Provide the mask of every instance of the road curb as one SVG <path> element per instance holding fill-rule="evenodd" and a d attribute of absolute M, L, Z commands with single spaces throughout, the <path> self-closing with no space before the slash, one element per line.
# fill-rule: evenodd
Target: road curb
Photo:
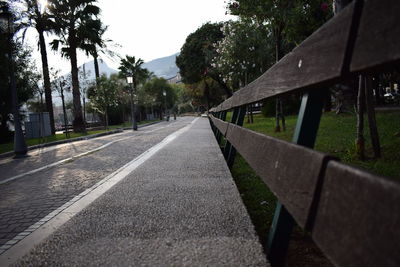
<path fill-rule="evenodd" d="M 42 144 L 30 146 L 28 147 L 28 151 L 35 150 L 35 149 L 47 147 L 66 143 L 70 143 L 78 141 L 91 139 L 93 138 L 119 133 L 124 131 L 122 130 L 127 130 L 131 129 L 130 127 L 128 128 L 121 128 L 114 130 L 106 132 L 90 135 L 79 137 L 57 141 Z M 14 155 L 14 151 L 9 151 L 11 152 L 7 152 L 0 154 L 0 158 L 4 158 L 9 157 Z M 157 121 L 137 126 L 140 128 L 152 125 L 160 122 L 162 121 Z"/>

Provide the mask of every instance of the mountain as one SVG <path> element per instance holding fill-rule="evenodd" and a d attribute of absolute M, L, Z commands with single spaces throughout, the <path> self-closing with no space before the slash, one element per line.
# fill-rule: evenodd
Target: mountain
<path fill-rule="evenodd" d="M 95 78 L 94 61 L 89 61 L 91 62 L 84 63 L 83 65 L 79 66 L 79 70 L 82 71 L 84 65 L 86 74 L 88 80 L 94 80 Z M 111 68 L 106 64 L 106 62 L 100 59 L 101 60 L 98 60 L 100 75 L 105 74 L 109 77 L 111 74 L 118 73 L 118 71 Z"/>
<path fill-rule="evenodd" d="M 175 62 L 176 56 L 180 54 L 178 53 L 173 54 L 173 55 L 165 57 L 155 59 L 148 62 L 145 62 L 142 66 L 155 74 L 156 76 L 168 79 L 176 76 L 180 69 L 176 66 Z M 95 78 L 94 62 L 93 60 L 83 64 L 78 67 L 81 72 L 85 68 L 86 78 L 88 81 L 96 79 Z M 118 73 L 118 70 L 113 69 L 109 67 L 105 61 L 100 59 L 98 60 L 100 75 L 105 74 L 109 77 L 111 74 Z M 70 73 L 66 73 L 64 76 L 65 78 Z"/>
<path fill-rule="evenodd" d="M 175 65 L 176 56 L 180 54 L 178 53 L 173 54 L 173 55 L 165 57 L 155 59 L 148 62 L 145 62 L 142 66 L 155 74 L 156 76 L 168 79 L 176 76 L 180 69 Z M 111 68 L 103 61 L 99 60 L 99 65 L 100 73 L 109 76 L 114 73 L 118 73 L 118 71 Z M 96 78 L 95 77 L 94 64 L 93 60 L 84 64 L 87 77 L 88 80 Z M 79 66 L 80 71 L 83 69 L 83 65 Z"/>
<path fill-rule="evenodd" d="M 168 79 L 176 76 L 180 69 L 176 66 L 175 62 L 176 56 L 180 54 L 178 53 L 169 56 L 155 59 L 151 61 L 144 63 L 142 66 L 155 74 L 156 76 Z M 79 70 L 82 71 L 84 65 L 86 74 L 86 78 L 89 82 L 95 80 L 94 61 L 89 61 L 79 66 Z M 118 73 L 118 70 L 113 69 L 108 66 L 105 61 L 99 60 L 99 66 L 100 74 L 105 74 L 109 77 L 111 74 Z M 53 101 L 56 106 L 61 105 L 61 100 L 60 100 L 57 92 L 53 92 Z M 67 93 L 66 91 L 65 95 L 67 100 L 72 100 L 72 92 Z M 68 73 L 63 76 L 67 78 Z"/>
<path fill-rule="evenodd" d="M 144 62 L 143 67 L 154 73 L 156 76 L 168 79 L 169 78 L 175 77 L 179 71 L 179 69 L 176 65 L 175 62 L 176 56 L 180 54 L 178 53 L 173 54 L 173 55 L 156 59 L 145 63 Z"/>

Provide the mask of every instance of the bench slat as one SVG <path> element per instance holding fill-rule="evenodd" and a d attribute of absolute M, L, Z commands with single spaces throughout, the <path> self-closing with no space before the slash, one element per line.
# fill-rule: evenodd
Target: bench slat
<path fill-rule="evenodd" d="M 225 100 L 225 101 L 221 103 L 219 107 L 220 107 L 220 110 L 228 110 L 232 108 L 232 97 L 229 98 Z"/>
<path fill-rule="evenodd" d="M 361 19 L 355 45 L 352 61 L 349 69 L 353 72 L 361 71 L 382 66 L 386 67 L 400 61 L 400 29 L 399 25 L 400 21 L 400 0 L 392 0 L 376 1 L 369 0 L 364 2 Z"/>
<path fill-rule="evenodd" d="M 326 255 L 338 266 L 400 266 L 400 183 L 362 171 L 353 167 L 332 161 L 328 163 L 320 200 L 312 233 L 313 238 Z"/>
<path fill-rule="evenodd" d="M 280 201 L 287 209 L 301 227 L 305 228 L 310 211 L 318 179 L 322 168 L 328 156 L 319 152 L 294 144 L 264 135 L 255 132 L 229 123 L 226 137 L 254 170 L 263 180 Z"/>
<path fill-rule="evenodd" d="M 229 123 L 216 118 L 215 117 L 211 115 L 210 117 L 214 125 L 216 126 L 223 136 L 226 136 L 226 134 L 228 126 Z"/>

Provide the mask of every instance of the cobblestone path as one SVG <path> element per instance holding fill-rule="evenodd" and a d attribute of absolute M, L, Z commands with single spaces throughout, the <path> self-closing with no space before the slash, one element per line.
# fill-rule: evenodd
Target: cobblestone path
<path fill-rule="evenodd" d="M 30 153 L 30 157 L 22 159 L 0 159 L 0 255 L 9 248 L 21 238 L 35 230 L 35 224 L 46 220 L 49 214 L 60 208 L 66 203 L 110 174 L 161 141 L 171 133 L 185 126 L 193 120 L 193 118 L 178 118 L 178 121 L 163 122 L 143 128 L 136 132 L 128 131 L 118 134 L 46 148 L 45 150 L 35 150 Z M 71 157 L 75 157 L 59 165 L 28 175 L 23 174 L 27 172 Z M 113 141 L 112 144 L 100 150 L 78 157 L 78 155 L 105 145 Z M 4 183 L 1 182 L 17 175 L 22 175 L 19 179 Z"/>

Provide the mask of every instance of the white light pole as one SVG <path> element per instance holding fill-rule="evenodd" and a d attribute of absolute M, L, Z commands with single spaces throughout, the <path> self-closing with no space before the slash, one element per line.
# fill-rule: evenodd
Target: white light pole
<path fill-rule="evenodd" d="M 14 148 L 15 158 L 25 157 L 27 154 L 27 147 L 22 129 L 21 124 L 19 113 L 17 92 L 15 76 L 14 70 L 14 66 L 11 40 L 13 35 L 13 28 L 12 15 L 9 11 L 7 7 L 3 6 L 2 5 L 0 15 L 0 25 L 2 34 L 7 34 L 8 48 L 9 73 L 10 85 L 12 101 L 12 109 L 14 121 Z"/>
<path fill-rule="evenodd" d="M 127 78 L 126 76 L 127 82 L 130 86 L 130 100 L 131 108 L 132 126 L 132 130 L 135 131 L 137 130 L 137 123 L 135 115 L 136 113 L 136 109 L 134 101 L 134 96 L 133 98 L 134 93 L 134 89 L 135 89 L 133 85 L 133 75 L 130 73 L 128 73 Z"/>
<path fill-rule="evenodd" d="M 165 113 L 166 121 L 169 121 L 169 117 L 167 115 L 167 111 L 166 96 L 166 91 L 164 88 L 163 92 L 164 100 L 164 105 Z"/>

